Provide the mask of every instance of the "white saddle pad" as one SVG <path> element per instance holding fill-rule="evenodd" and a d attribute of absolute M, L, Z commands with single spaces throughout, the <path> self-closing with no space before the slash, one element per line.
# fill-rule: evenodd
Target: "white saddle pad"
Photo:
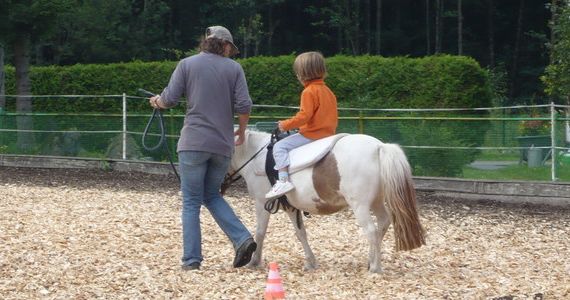
<path fill-rule="evenodd" d="M 341 133 L 326 138 L 320 139 L 302 146 L 294 149 L 289 153 L 290 159 L 289 174 L 292 174 L 310 166 L 317 162 L 327 154 L 339 139 L 348 135 L 347 133 Z M 253 162 L 255 165 L 255 174 L 265 176 L 265 160 L 267 153 L 266 149 L 261 152 Z"/>

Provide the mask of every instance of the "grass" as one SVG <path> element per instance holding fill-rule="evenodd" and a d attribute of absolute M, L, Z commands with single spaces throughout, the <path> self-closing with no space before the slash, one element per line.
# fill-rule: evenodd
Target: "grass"
<path fill-rule="evenodd" d="M 531 168 L 524 164 L 520 165 L 516 164 L 495 170 L 482 170 L 473 168 L 469 166 L 464 167 L 463 172 L 463 178 L 470 179 L 497 180 L 511 180 L 534 181 L 551 181 L 551 166 L 546 166 Z M 557 171 L 558 182 L 570 182 L 570 165 L 559 166 Z"/>
<path fill-rule="evenodd" d="M 485 150 L 487 151 L 482 151 L 482 152 L 477 158 L 477 160 L 490 161 L 517 161 L 519 160 L 521 155 L 519 150 L 514 150 L 503 151 L 493 150 Z"/>

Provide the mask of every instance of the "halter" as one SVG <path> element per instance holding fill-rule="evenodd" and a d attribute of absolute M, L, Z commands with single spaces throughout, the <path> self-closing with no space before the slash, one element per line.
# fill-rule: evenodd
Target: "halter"
<path fill-rule="evenodd" d="M 264 149 L 269 145 L 271 141 L 270 141 L 262 147 L 249 159 L 240 167 L 235 171 L 231 174 L 227 173 L 225 176 L 221 186 L 221 194 L 224 195 L 226 190 L 230 187 L 233 183 L 242 178 L 242 176 L 241 175 L 235 176 L 249 163 Z"/>

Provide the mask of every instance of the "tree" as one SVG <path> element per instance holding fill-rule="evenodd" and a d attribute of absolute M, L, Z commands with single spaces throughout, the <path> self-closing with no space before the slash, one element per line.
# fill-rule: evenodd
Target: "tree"
<path fill-rule="evenodd" d="M 14 60 L 14 64 L 16 71 L 16 88 L 17 94 L 16 109 L 18 114 L 24 114 L 17 116 L 18 137 L 17 142 L 18 148 L 23 151 L 30 151 L 33 145 L 33 135 L 27 131 L 33 129 L 32 117 L 24 115 L 32 111 L 31 85 L 29 76 L 30 58 L 30 48 L 33 41 L 48 33 L 54 28 L 58 21 L 58 17 L 72 7 L 72 0 L 21 0 L 17 1 L 9 0 L 0 0 L 0 10 L 5 12 L 4 21 L 0 23 L 0 32 L 6 44 L 12 46 Z"/>
<path fill-rule="evenodd" d="M 240 51 L 245 59 L 249 56 L 249 49 L 252 48 L 254 57 L 259 54 L 259 47 L 262 39 L 263 33 L 262 29 L 263 25 L 261 21 L 261 15 L 257 14 L 242 21 L 242 25 L 238 29 L 238 36 L 241 41 L 242 46 Z"/>
<path fill-rule="evenodd" d="M 444 0 L 436 0 L 436 5 L 435 28 L 435 54 L 438 54 L 442 52 L 443 35 L 444 29 L 443 31 L 444 7 Z"/>
<path fill-rule="evenodd" d="M 553 11 L 552 18 L 557 21 L 551 24 L 552 35 L 555 37 L 550 45 L 551 57 L 550 65 L 546 69 L 546 73 L 542 78 L 547 86 L 546 92 L 551 95 L 565 100 L 570 106 L 570 0 L 564 0 L 560 5 L 559 13 L 557 10 L 558 7 L 550 7 Z"/>
<path fill-rule="evenodd" d="M 377 7 L 376 8 L 376 54 L 379 55 L 381 54 L 381 47 L 382 27 L 382 0 L 377 0 L 376 3 Z"/>
<path fill-rule="evenodd" d="M 74 63 L 74 61 L 104 63 L 138 60 L 156 60 L 163 59 L 166 55 L 165 49 L 174 48 L 173 41 L 178 32 L 171 28 L 173 21 L 170 8 L 164 1 L 158 0 L 85 0 L 78 2 L 76 6 L 63 17 L 58 25 L 50 46 L 58 56 L 60 63 L 65 64 Z"/>
<path fill-rule="evenodd" d="M 360 1 L 350 0 L 336 0 L 334 1 L 329 1 L 329 5 L 323 7 L 311 6 L 307 9 L 312 14 L 316 16 L 319 21 L 312 24 L 315 26 L 333 28 L 337 29 L 337 37 L 338 52 L 341 53 L 347 51 L 353 55 L 357 55 L 361 53 L 360 40 Z"/>
<path fill-rule="evenodd" d="M 463 19 L 462 4 L 462 0 L 458 0 L 457 3 L 457 12 L 458 28 L 457 33 L 458 31 L 458 55 L 463 55 Z"/>
<path fill-rule="evenodd" d="M 510 93 L 511 97 L 514 97 L 517 86 L 517 78 L 519 58 L 521 43 L 523 27 L 524 2 L 524 0 L 519 0 L 519 6 L 518 13 L 516 30 L 515 37 L 515 46 L 513 51 L 513 55 L 511 73 L 511 86 Z"/>
<path fill-rule="evenodd" d="M 426 0 L 425 20 L 426 38 L 426 55 L 430 55 L 431 53 L 431 34 L 430 36 L 431 29 L 431 25 L 430 6 L 430 0 Z"/>
<path fill-rule="evenodd" d="M 550 28 L 551 28 L 550 37 L 550 44 L 551 46 L 555 44 L 556 42 L 556 32 L 555 28 L 558 23 L 559 12 L 558 11 L 560 7 L 560 0 L 549 0 L 551 1 L 547 6 L 550 10 L 551 14 L 551 18 L 549 22 Z M 550 51 L 550 58 L 552 61 L 552 55 L 554 51 Z"/>
<path fill-rule="evenodd" d="M 276 27 L 280 24 L 280 20 L 274 17 L 274 10 L 275 6 L 284 2 L 286 0 L 269 0 L 265 1 L 264 5 L 266 8 L 267 14 L 266 18 L 267 28 L 266 30 L 267 42 L 266 50 L 269 55 L 273 54 L 273 47 L 272 40 L 273 42 L 273 37 Z"/>
<path fill-rule="evenodd" d="M 495 32 L 494 19 L 495 10 L 494 5 L 494 0 L 487 0 L 487 31 L 488 47 L 489 53 L 488 51 L 489 62 L 488 64 L 490 68 L 495 68 L 495 40 L 494 36 Z"/>

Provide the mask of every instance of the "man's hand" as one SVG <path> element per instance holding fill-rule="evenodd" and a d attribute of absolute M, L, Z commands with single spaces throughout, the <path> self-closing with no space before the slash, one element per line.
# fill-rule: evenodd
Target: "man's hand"
<path fill-rule="evenodd" d="M 155 108 L 162 109 L 161 105 L 160 107 L 160 102 L 161 100 L 160 95 L 157 95 L 150 98 L 149 97 L 149 102 L 152 107 Z"/>
<path fill-rule="evenodd" d="M 239 146 L 243 144 L 245 140 L 245 130 L 243 130 L 237 129 L 234 134 L 234 135 L 238 137 L 236 141 L 235 139 L 235 146 Z"/>

